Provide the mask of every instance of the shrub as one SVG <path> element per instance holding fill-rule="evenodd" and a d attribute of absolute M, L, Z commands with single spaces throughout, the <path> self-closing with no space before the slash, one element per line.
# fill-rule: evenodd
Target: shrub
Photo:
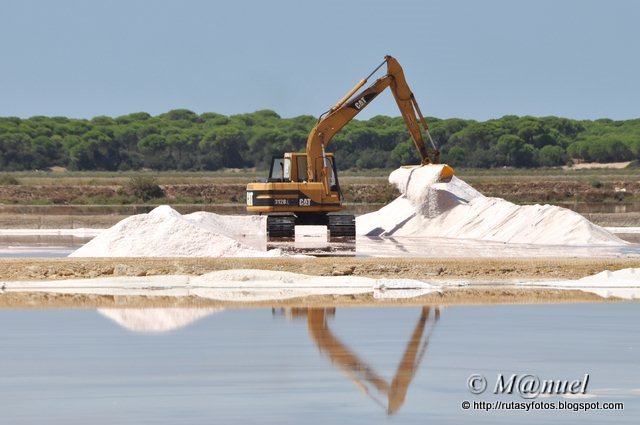
<path fill-rule="evenodd" d="M 604 186 L 604 184 L 600 181 L 596 179 L 591 179 L 589 182 L 590 186 L 594 187 L 595 188 L 603 188 Z"/>
<path fill-rule="evenodd" d="M 157 182 L 155 178 L 148 176 L 135 176 L 130 178 L 129 182 L 127 184 L 127 191 L 131 193 L 135 197 L 145 202 L 155 198 L 160 198 L 165 196 L 164 192 Z"/>

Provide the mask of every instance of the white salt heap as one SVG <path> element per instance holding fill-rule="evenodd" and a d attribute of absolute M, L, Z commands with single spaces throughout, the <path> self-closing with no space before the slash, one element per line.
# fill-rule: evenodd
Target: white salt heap
<path fill-rule="evenodd" d="M 163 204 L 147 214 L 134 215 L 123 220 L 101 233 L 85 245 L 68 256 L 73 257 L 220 257 L 225 256 L 248 257 L 280 255 L 280 252 L 275 250 L 266 252 L 250 249 L 239 242 L 236 238 L 241 235 L 251 234 L 255 235 L 264 234 L 265 225 L 263 216 L 226 216 L 204 212 L 182 215 L 170 207 Z"/>
<path fill-rule="evenodd" d="M 625 299 L 636 299 L 640 298 L 640 268 L 628 268 L 615 271 L 604 271 L 594 275 L 585 277 L 578 280 L 551 281 L 522 282 L 518 285 L 525 286 L 552 287 L 562 289 L 577 289 L 588 292 L 591 292 L 605 298 L 614 297 Z"/>
<path fill-rule="evenodd" d="M 455 177 L 448 183 L 436 183 L 442 166 L 432 165 L 410 169 L 400 168 L 391 173 L 389 181 L 398 187 L 403 195 L 379 210 L 356 218 L 358 235 L 377 236 L 436 237 L 480 240 L 515 243 L 554 245 L 587 245 L 591 244 L 622 245 L 627 243 L 598 225 L 593 224 L 579 214 L 567 209 L 550 205 L 535 205 L 519 206 L 499 198 L 485 197 L 463 181 Z"/>

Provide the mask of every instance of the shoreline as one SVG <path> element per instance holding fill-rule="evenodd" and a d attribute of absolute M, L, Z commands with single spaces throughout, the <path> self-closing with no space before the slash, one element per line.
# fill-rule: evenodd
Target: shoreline
<path fill-rule="evenodd" d="M 604 270 L 614 271 L 626 268 L 640 268 L 640 258 L 499 258 L 409 258 L 387 257 L 316 257 L 308 258 L 284 257 L 262 258 L 165 258 L 139 257 L 115 258 L 8 258 L 0 258 L 0 281 L 17 280 L 51 280 L 122 276 L 144 276 L 181 274 L 188 275 L 199 275 L 214 271 L 236 269 L 254 269 L 292 272 L 318 276 L 362 276 L 376 278 L 407 278 L 423 280 L 439 279 L 444 280 L 460 279 L 487 282 L 512 280 L 577 279 L 598 273 Z"/>
<path fill-rule="evenodd" d="M 347 295 L 317 295 L 290 299 L 261 301 L 222 301 L 191 296 L 187 297 L 155 296 L 124 296 L 81 294 L 65 294 L 38 292 L 13 292 L 0 294 L 0 309 L 84 309 L 107 308 L 130 309 L 159 308 L 232 308 L 236 309 L 293 307 L 297 308 L 350 307 L 405 307 L 433 305 L 442 306 L 471 305 L 561 304 L 582 303 L 636 302 L 640 300 L 630 300 L 612 297 L 604 298 L 592 293 L 575 290 L 506 286 L 447 288 L 441 292 L 407 299 L 383 300 L 374 299 L 371 294 Z"/>
<path fill-rule="evenodd" d="M 522 259 L 506 258 L 477 259 L 473 258 L 444 259 L 378 258 L 285 258 L 80 258 L 28 259 L 10 258 L 0 259 L 0 284 L 25 280 L 42 280 L 53 286 L 56 280 L 125 276 L 156 276 L 177 274 L 195 276 L 218 270 L 250 269 L 286 271 L 316 276 L 362 276 L 374 278 L 398 278 L 417 279 L 431 283 L 448 282 L 440 292 L 403 299 L 375 299 L 372 294 L 329 295 L 310 295 L 297 298 L 262 301 L 225 301 L 189 296 L 68 294 L 48 292 L 30 292 L 8 291 L 0 293 L 0 308 L 157 308 L 180 307 L 188 308 L 209 307 L 244 308 L 291 307 L 383 307 L 441 305 L 544 304 L 595 302 L 637 302 L 639 299 L 604 298 L 592 293 L 579 290 L 536 286 L 550 280 L 577 279 L 608 270 L 613 271 L 628 268 L 640 268 L 640 258 L 612 258 L 608 259 L 576 258 L 569 259 L 549 258 Z M 527 280 L 528 286 L 518 285 Z M 462 285 L 450 284 L 456 280 Z"/>

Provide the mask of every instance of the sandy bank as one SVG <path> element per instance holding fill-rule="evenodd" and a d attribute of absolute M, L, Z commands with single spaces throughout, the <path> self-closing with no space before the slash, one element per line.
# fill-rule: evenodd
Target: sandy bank
<path fill-rule="evenodd" d="M 441 293 L 436 293 L 414 298 L 393 300 L 379 300 L 368 294 L 335 296 L 331 295 L 316 296 L 272 301 L 238 302 L 211 300 L 195 297 L 121 296 L 110 296 L 86 294 L 12 293 L 0 294 L 0 308 L 33 308 L 37 309 L 50 308 L 173 308 L 260 308 L 293 307 L 383 307 L 441 305 L 519 304 L 544 304 L 594 302 L 608 302 L 625 301 L 617 298 L 602 298 L 594 294 L 577 290 L 568 290 L 541 288 L 520 288 L 512 286 L 483 286 L 481 287 L 466 287 L 446 290 Z"/>
<path fill-rule="evenodd" d="M 257 269 L 293 272 L 319 276 L 330 276 L 351 275 L 355 276 L 421 279 L 437 278 L 448 279 L 464 279 L 487 282 L 520 279 L 577 279 L 598 273 L 604 270 L 617 270 L 625 268 L 640 267 L 640 258 L 459 258 L 360 258 L 356 257 L 304 258 L 278 257 L 274 258 L 94 258 L 90 259 L 72 258 L 0 258 L 0 280 L 33 280 L 42 279 L 53 280 L 79 278 L 93 278 L 103 276 L 145 276 L 179 274 L 200 275 L 213 271 L 235 269 Z"/>
<path fill-rule="evenodd" d="M 274 258 L 270 259 L 94 259 L 89 262 L 76 259 L 34 260 L 13 259 L 0 261 L 0 279 L 5 281 L 5 290 L 0 295 L 0 308 L 90 308 L 109 307 L 130 308 L 153 307 L 260 307 L 293 306 L 388 306 L 440 304 L 551 303 L 616 301 L 616 297 L 606 298 L 566 286 L 562 289 L 551 286 L 561 280 L 583 278 L 604 270 L 617 270 L 640 266 L 640 260 L 620 259 L 597 260 L 591 259 L 560 259 L 532 260 L 508 259 L 486 260 L 436 260 L 388 259 L 319 258 L 313 259 Z M 182 296 L 165 295 L 158 291 L 153 295 L 148 295 L 143 291 L 132 294 L 115 292 L 111 294 L 31 292 L 11 292 L 10 287 L 20 287 L 18 280 L 31 280 L 50 288 L 58 279 L 68 279 L 60 285 L 68 285 L 70 279 L 103 277 L 109 279 L 119 276 L 126 281 L 126 276 L 150 276 L 160 279 L 169 274 L 180 274 L 185 279 L 196 281 L 210 271 L 238 269 L 261 268 L 265 270 L 301 272 L 314 276 L 333 276 L 338 283 L 354 280 L 369 285 L 371 280 L 378 282 L 384 278 L 405 279 L 419 279 L 430 282 L 442 282 L 441 290 L 403 299 L 381 298 L 370 291 L 346 293 L 309 294 L 285 299 L 269 300 L 257 298 L 248 301 L 233 299 L 209 299 L 189 294 Z M 176 281 L 170 285 L 180 286 L 180 282 Z"/>

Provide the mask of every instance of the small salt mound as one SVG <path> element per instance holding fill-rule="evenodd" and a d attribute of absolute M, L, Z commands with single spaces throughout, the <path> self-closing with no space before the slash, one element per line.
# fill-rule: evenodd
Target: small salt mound
<path fill-rule="evenodd" d="M 69 257 L 214 257 L 229 256 L 242 257 L 273 256 L 274 252 L 263 252 L 247 248 L 235 239 L 233 234 L 258 234 L 264 231 L 263 217 L 226 217 L 211 213 L 200 212 L 183 216 L 169 206 L 164 205 L 156 208 L 147 214 L 134 215 L 123 220 L 101 233 L 85 245 L 72 253 Z"/>
<path fill-rule="evenodd" d="M 591 284 L 604 283 L 611 285 L 624 285 L 633 284 L 635 287 L 640 288 L 640 268 L 628 268 L 615 271 L 609 271 L 607 270 L 591 276 L 585 277 L 579 280 L 579 282 Z"/>
<path fill-rule="evenodd" d="M 554 281 L 547 281 L 525 282 L 519 284 L 523 286 L 542 286 L 559 288 L 564 289 L 577 289 L 588 292 L 591 292 L 605 298 L 612 297 L 627 299 L 636 299 L 640 298 L 640 268 L 628 268 L 615 271 L 604 271 L 594 275 L 585 277 L 578 280 Z"/>
<path fill-rule="evenodd" d="M 590 222 L 579 214 L 567 209 L 549 205 L 519 206 L 499 198 L 485 197 L 465 182 L 455 177 L 448 183 L 436 183 L 440 171 L 437 165 L 411 169 L 400 168 L 391 173 L 389 180 L 404 194 L 378 211 L 358 217 L 357 222 L 358 235 L 374 236 L 440 237 L 518 243 L 554 245 L 588 245 L 592 244 L 621 245 L 626 243 L 608 231 Z"/>

